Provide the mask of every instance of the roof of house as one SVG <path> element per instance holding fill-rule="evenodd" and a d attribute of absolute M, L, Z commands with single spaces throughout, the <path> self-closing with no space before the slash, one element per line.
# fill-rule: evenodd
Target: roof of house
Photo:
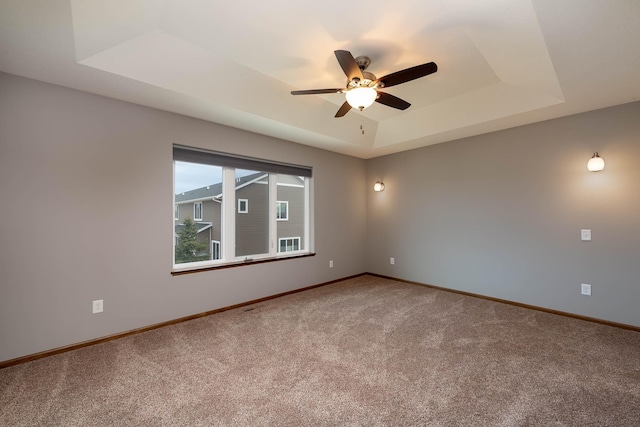
<path fill-rule="evenodd" d="M 179 193 L 175 195 L 175 203 L 208 199 L 222 199 L 222 183 L 216 183 L 210 185 L 185 192 Z M 265 172 L 259 172 L 239 178 L 236 178 L 236 188 L 240 188 L 253 182 L 264 176 Z"/>
<path fill-rule="evenodd" d="M 213 226 L 211 222 L 196 222 L 197 232 L 198 233 L 199 233 Z M 176 234 L 177 233 L 185 226 L 183 224 L 179 224 L 175 226 L 174 230 Z"/>

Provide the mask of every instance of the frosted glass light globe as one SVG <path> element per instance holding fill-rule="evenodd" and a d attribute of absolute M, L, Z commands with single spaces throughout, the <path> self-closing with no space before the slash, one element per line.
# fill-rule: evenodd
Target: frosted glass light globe
<path fill-rule="evenodd" d="M 589 161 L 587 167 L 589 171 L 594 172 L 600 171 L 604 169 L 604 159 L 598 155 L 597 151 Z"/>
<path fill-rule="evenodd" d="M 375 89 L 367 87 L 357 87 L 346 92 L 346 99 L 350 106 L 361 110 L 370 106 L 376 101 L 377 93 Z"/>

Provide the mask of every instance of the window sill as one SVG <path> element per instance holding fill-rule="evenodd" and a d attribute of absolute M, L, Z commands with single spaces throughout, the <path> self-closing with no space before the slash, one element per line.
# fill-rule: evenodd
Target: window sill
<path fill-rule="evenodd" d="M 272 262 L 315 256 L 315 253 L 305 253 L 301 254 L 297 254 L 289 256 L 282 256 L 245 261 L 241 261 L 216 265 L 181 269 L 171 271 L 171 275 L 174 276 L 216 270 L 239 267 Z"/>

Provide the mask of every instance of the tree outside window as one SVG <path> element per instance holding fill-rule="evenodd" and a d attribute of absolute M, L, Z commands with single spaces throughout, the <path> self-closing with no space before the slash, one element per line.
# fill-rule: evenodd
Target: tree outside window
<path fill-rule="evenodd" d="M 205 243 L 197 240 L 197 227 L 195 222 L 188 218 L 185 218 L 182 226 L 177 233 L 177 243 L 175 247 L 175 260 L 176 264 L 181 263 L 201 261 L 208 259 L 208 245 Z"/>

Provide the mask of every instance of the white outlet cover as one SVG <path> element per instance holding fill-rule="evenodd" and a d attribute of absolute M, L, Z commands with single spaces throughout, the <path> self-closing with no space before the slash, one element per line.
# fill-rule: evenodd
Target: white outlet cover
<path fill-rule="evenodd" d="M 391 257 L 390 260 L 390 264 L 394 265 L 395 263 L 395 258 Z"/>
<path fill-rule="evenodd" d="M 591 230 L 589 229 L 582 229 L 581 232 L 581 240 L 584 241 L 591 241 Z"/>
<path fill-rule="evenodd" d="M 103 312 L 103 300 L 94 300 L 92 304 L 92 313 L 94 314 Z"/>
<path fill-rule="evenodd" d="M 591 285 L 589 284 L 581 284 L 581 294 L 584 295 L 590 296 L 591 294 Z"/>

